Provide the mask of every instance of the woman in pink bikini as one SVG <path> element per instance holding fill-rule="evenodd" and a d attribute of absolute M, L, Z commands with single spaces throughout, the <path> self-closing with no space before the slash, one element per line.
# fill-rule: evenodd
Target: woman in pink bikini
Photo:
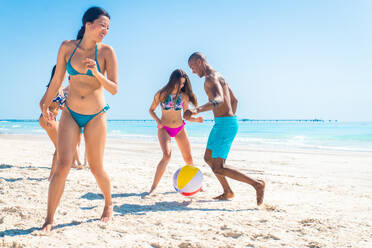
<path fill-rule="evenodd" d="M 178 69 L 173 71 L 167 84 L 155 94 L 155 96 L 149 111 L 153 119 L 157 122 L 159 142 L 163 153 L 163 156 L 157 167 L 153 183 L 149 193 L 152 194 L 156 188 L 160 180 L 171 157 L 171 137 L 174 137 L 181 152 L 184 160 L 186 164 L 192 165 L 193 161 L 191 153 L 191 148 L 187 133 L 184 127 L 185 126 L 185 122 L 182 118 L 181 110 L 185 111 L 189 108 L 189 101 L 197 108 L 197 99 L 192 90 L 192 87 L 188 76 L 182 69 Z M 160 120 L 156 114 L 155 111 L 160 103 L 162 110 L 162 115 Z M 197 122 L 203 122 L 203 118 L 201 117 L 191 119 L 188 121 Z"/>

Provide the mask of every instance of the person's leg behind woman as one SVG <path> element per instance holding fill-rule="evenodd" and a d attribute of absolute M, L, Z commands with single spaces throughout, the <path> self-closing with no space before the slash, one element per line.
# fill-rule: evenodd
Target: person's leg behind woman
<path fill-rule="evenodd" d="M 57 145 L 58 129 L 58 121 L 55 121 L 51 123 L 47 123 L 47 121 L 42 117 L 44 116 L 40 116 L 39 121 L 40 126 L 46 131 L 53 144 L 55 148 L 55 150 L 53 156 L 51 170 L 48 179 L 50 181 L 52 176 L 54 172 L 56 167 L 57 157 L 57 148 L 56 150 Z"/>
<path fill-rule="evenodd" d="M 73 162 L 72 167 L 78 169 L 82 169 L 84 168 L 84 164 L 83 166 L 80 159 L 80 148 L 82 137 L 82 133 L 80 133 L 78 140 L 78 142 L 75 150 Z"/>

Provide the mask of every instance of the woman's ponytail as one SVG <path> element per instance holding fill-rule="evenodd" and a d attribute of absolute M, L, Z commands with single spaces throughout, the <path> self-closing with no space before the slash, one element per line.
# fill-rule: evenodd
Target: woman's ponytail
<path fill-rule="evenodd" d="M 76 39 L 78 40 L 83 38 L 85 31 L 85 26 L 82 26 L 79 31 L 77 35 L 77 38 Z"/>

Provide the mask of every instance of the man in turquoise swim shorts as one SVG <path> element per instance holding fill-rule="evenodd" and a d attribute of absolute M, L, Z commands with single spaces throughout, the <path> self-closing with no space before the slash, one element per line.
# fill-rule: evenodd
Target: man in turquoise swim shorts
<path fill-rule="evenodd" d="M 236 115 L 237 105 L 237 100 L 221 73 L 214 70 L 208 63 L 205 56 L 197 51 L 191 55 L 188 61 L 189 66 L 195 74 L 202 78 L 205 77 L 204 88 L 209 100 L 209 102 L 194 109 L 185 111 L 184 117 L 187 121 L 191 116 L 203 112 L 213 110 L 215 122 L 208 139 L 207 147 L 205 152 L 204 159 L 211 168 L 221 184 L 224 190 L 223 194 L 214 198 L 220 200 L 225 200 L 233 198 L 234 194 L 226 179 L 228 177 L 249 184 L 255 188 L 256 192 L 257 205 L 261 205 L 263 201 L 265 188 L 265 182 L 262 180 L 257 180 L 249 177 L 234 169 L 226 167 L 225 163 L 233 141 L 238 131 L 238 123 Z"/>

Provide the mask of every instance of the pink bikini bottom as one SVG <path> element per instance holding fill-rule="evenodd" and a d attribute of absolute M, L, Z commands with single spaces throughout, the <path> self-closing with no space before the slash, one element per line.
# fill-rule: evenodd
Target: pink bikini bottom
<path fill-rule="evenodd" d="M 182 122 L 184 123 L 180 126 L 176 128 L 172 128 L 165 126 L 162 127 L 167 131 L 170 136 L 171 137 L 175 137 L 182 129 L 185 125 L 185 121 Z"/>

